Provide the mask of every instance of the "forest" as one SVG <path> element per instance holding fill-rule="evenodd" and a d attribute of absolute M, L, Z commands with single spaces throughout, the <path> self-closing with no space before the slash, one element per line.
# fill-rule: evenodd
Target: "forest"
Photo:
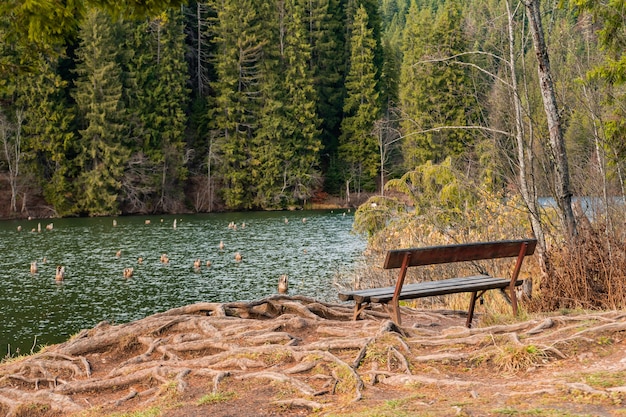
<path fill-rule="evenodd" d="M 553 196 L 565 205 L 571 196 L 624 196 L 623 49 L 623 1 L 399 0 L 236 0 L 128 2 L 89 0 L 53 3 L 37 0 L 9 0 L 0 5 L 0 123 L 2 188 L 11 217 L 22 215 L 35 205 L 43 206 L 49 216 L 81 216 L 299 208 L 330 195 L 351 206 L 374 194 L 384 194 L 388 181 L 398 181 L 408 173 L 445 163 L 475 186 L 502 196 L 522 193 L 529 202 L 540 196 Z M 556 120 L 551 121 L 534 34 L 541 33 Z M 538 22 L 530 18 L 534 6 Z"/>
<path fill-rule="evenodd" d="M 3 409 L 22 416 L 39 406 L 41 416 L 104 406 L 105 413 L 136 397 L 143 408 L 154 403 L 179 415 L 198 412 L 202 399 L 180 412 L 184 390 L 229 396 L 216 410 L 265 410 L 269 393 L 289 416 L 294 406 L 321 412 L 333 400 L 342 416 L 359 400 L 368 415 L 403 415 L 407 405 L 434 415 L 506 414 L 561 415 L 609 413 L 623 406 L 626 285 L 626 122 L 626 0 L 1 0 L 0 5 L 0 184 L 0 214 L 16 218 L 39 214 L 55 217 L 311 208 L 333 197 L 344 207 L 355 207 L 353 229 L 369 238 L 362 261 L 348 274 L 337 273 L 332 286 L 359 289 L 394 285 L 395 279 L 379 267 L 390 249 L 535 237 L 538 248 L 519 275 L 519 317 L 509 316 L 511 298 L 493 290 L 479 295 L 484 327 L 460 331 L 449 315 L 467 308 L 467 298 L 455 294 L 402 304 L 415 314 L 412 325 L 396 327 L 371 308 L 359 326 L 347 306 L 285 294 L 251 302 L 199 303 L 174 309 L 124 325 L 100 324 L 41 354 L 6 363 L 3 379 L 18 388 L 4 391 Z M 464 275 L 509 276 L 511 265 L 495 261 L 487 267 L 472 261 L 458 268 L 444 264 L 406 275 L 406 283 Z M 388 383 L 402 389 L 402 403 L 382 387 Z M 387 412 L 380 414 L 371 400 L 384 400 Z M 262 378 L 271 383 L 250 383 L 248 378 Z M 366 395 L 361 391 L 382 382 Z"/>

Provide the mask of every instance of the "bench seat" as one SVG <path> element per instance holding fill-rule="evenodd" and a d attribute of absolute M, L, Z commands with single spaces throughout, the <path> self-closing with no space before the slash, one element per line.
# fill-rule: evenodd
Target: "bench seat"
<path fill-rule="evenodd" d="M 458 293 L 471 293 L 470 305 L 468 311 L 467 327 L 471 327 L 471 323 L 476 299 L 489 290 L 499 289 L 510 299 L 514 314 L 517 314 L 517 301 L 515 296 L 514 287 L 522 285 L 523 281 L 518 276 L 524 256 L 533 254 L 537 242 L 534 238 L 514 241 L 482 242 L 421 248 L 414 248 L 388 251 L 384 266 L 385 269 L 401 269 L 395 286 L 383 287 L 349 291 L 340 291 L 338 296 L 341 301 L 355 301 L 354 320 L 358 318 L 362 311 L 372 303 L 380 303 L 388 310 L 391 318 L 397 324 L 401 323 L 398 301 Z M 517 262 L 510 278 L 499 278 L 483 274 L 407 284 L 403 284 L 408 267 L 488 259 L 494 259 L 517 256 Z"/>
<path fill-rule="evenodd" d="M 477 275 L 469 277 L 454 278 L 437 281 L 429 281 L 404 285 L 400 294 L 399 299 L 404 300 L 458 293 L 481 291 L 495 289 L 504 289 L 510 286 L 510 280 L 506 278 L 497 278 L 486 275 Z M 339 298 L 343 301 L 353 300 L 358 303 L 387 303 L 393 298 L 395 287 L 381 287 L 340 293 Z M 522 284 L 523 280 L 517 280 L 515 284 L 517 286 Z"/>

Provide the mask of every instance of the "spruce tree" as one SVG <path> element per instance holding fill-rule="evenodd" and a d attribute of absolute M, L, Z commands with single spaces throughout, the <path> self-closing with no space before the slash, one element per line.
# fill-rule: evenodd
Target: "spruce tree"
<path fill-rule="evenodd" d="M 267 71 L 264 80 L 264 104 L 255 141 L 258 145 L 254 150 L 259 156 L 253 159 L 260 164 L 255 170 L 254 180 L 257 193 L 254 204 L 263 207 L 283 207 L 309 198 L 312 194 L 318 178 L 316 170 L 321 143 L 318 136 L 315 106 L 316 99 L 311 72 L 308 67 L 310 56 L 310 47 L 302 20 L 303 8 L 298 5 L 296 0 L 288 0 L 276 3 L 276 25 L 274 32 L 277 36 L 266 54 L 274 57 L 266 60 Z"/>
<path fill-rule="evenodd" d="M 403 40 L 403 61 L 401 69 L 400 97 L 402 109 L 406 117 L 403 123 L 404 135 L 408 138 L 404 142 L 404 151 L 406 168 L 414 167 L 428 160 L 439 162 L 449 155 L 457 155 L 472 145 L 473 137 L 471 133 L 461 127 L 474 124 L 478 113 L 478 109 L 469 75 L 468 67 L 451 60 L 452 57 L 467 50 L 467 42 L 463 34 L 461 9 L 458 0 L 447 0 L 433 16 L 430 7 L 420 10 L 415 3 L 410 8 Z M 458 127 L 450 129 L 446 127 Z"/>
<path fill-rule="evenodd" d="M 254 174 L 254 166 L 259 163 L 252 159 L 253 138 L 257 127 L 260 110 L 262 68 L 261 68 L 264 40 L 258 36 L 262 31 L 262 25 L 267 24 L 257 11 L 258 5 L 256 0 L 224 0 L 219 11 L 215 38 L 217 53 L 215 58 L 216 80 L 212 85 L 216 95 L 210 114 L 219 152 L 220 164 L 219 169 L 222 185 L 222 196 L 227 207 L 233 209 L 252 209 L 255 191 L 251 179 Z"/>
<path fill-rule="evenodd" d="M 26 110 L 26 122 L 24 126 L 24 134 L 27 168 L 41 184 L 46 201 L 53 207 L 57 215 L 64 216 L 74 214 L 75 209 L 71 189 L 71 178 L 75 173 L 73 157 L 76 145 L 75 135 L 72 129 L 74 120 L 73 113 L 68 111 L 71 107 L 67 102 L 63 89 L 66 85 L 59 75 L 55 73 L 55 67 L 42 57 L 34 73 L 20 75 L 20 83 L 19 102 Z"/>
<path fill-rule="evenodd" d="M 324 188 L 330 193 L 338 193 L 342 185 L 338 169 L 337 157 L 338 153 L 338 139 L 340 135 L 340 126 L 343 115 L 343 102 L 345 95 L 344 81 L 347 68 L 346 64 L 347 58 L 345 34 L 345 0 L 309 0 L 306 5 L 306 17 L 305 22 L 308 28 L 308 35 L 311 48 L 310 68 L 313 74 L 317 98 L 316 110 L 320 119 L 321 139 L 323 148 L 321 161 L 325 174 Z"/>
<path fill-rule="evenodd" d="M 125 135 L 122 96 L 121 72 L 117 54 L 119 40 L 115 38 L 115 25 L 108 15 L 92 8 L 80 26 L 80 45 L 76 52 L 78 60 L 76 70 L 77 78 L 73 96 L 77 104 L 80 140 L 77 151 L 76 164 L 80 171 L 75 182 L 75 197 L 78 212 L 90 215 L 110 215 L 119 213 L 118 200 L 124 168 L 130 152 L 122 143 Z"/>
<path fill-rule="evenodd" d="M 187 146 L 190 150 L 190 178 L 204 176 L 209 172 L 206 183 L 213 184 L 210 166 L 213 158 L 212 139 L 208 127 L 208 108 L 212 93 L 210 86 L 211 81 L 216 78 L 212 60 L 215 55 L 215 43 L 211 41 L 214 36 L 214 28 L 217 23 L 216 19 L 217 13 L 215 2 L 203 0 L 191 0 L 188 6 L 184 7 L 186 42 L 188 52 L 186 57 L 188 62 L 191 91 L 190 96 L 190 108 L 187 132 Z M 211 198 L 206 194 L 205 198 L 199 199 L 197 209 L 210 209 Z M 207 194 L 213 194 L 208 189 Z"/>
<path fill-rule="evenodd" d="M 374 51 L 376 44 L 372 31 L 368 26 L 368 17 L 365 8 L 361 6 L 357 10 L 352 28 L 350 43 L 351 47 L 350 66 L 346 81 L 347 96 L 344 105 L 344 118 L 341 125 L 342 131 L 340 139 L 340 156 L 348 164 L 350 172 L 346 175 L 348 181 L 353 181 L 355 190 L 359 192 L 363 189 L 373 190 L 375 186 L 374 180 L 379 167 L 378 158 L 378 148 L 376 139 L 372 134 L 375 120 L 379 117 L 380 110 L 376 79 L 376 69 L 374 63 Z"/>
<path fill-rule="evenodd" d="M 154 210 L 169 212 L 183 199 L 180 183 L 186 176 L 184 140 L 184 131 L 186 123 L 186 106 L 188 99 L 186 63 L 184 58 L 185 50 L 181 11 L 170 11 L 151 21 L 152 32 L 152 59 L 151 64 L 154 68 L 154 79 L 145 80 L 143 85 L 148 104 L 147 112 L 143 116 L 145 121 L 144 125 L 150 145 L 146 151 L 157 167 L 157 180 Z"/>
<path fill-rule="evenodd" d="M 189 92 L 186 86 L 188 77 L 185 55 L 184 35 L 181 11 L 172 10 L 135 26 L 129 47 L 135 54 L 129 59 L 127 82 L 128 86 L 127 103 L 132 130 L 132 146 L 133 154 L 124 179 L 125 203 L 127 210 L 138 212 L 179 212 L 184 199 L 182 190 L 187 171 L 186 164 L 184 136 L 187 121 L 186 110 Z"/>
<path fill-rule="evenodd" d="M 287 23 L 286 48 L 282 62 L 285 69 L 285 76 L 283 80 L 286 87 L 286 93 L 284 100 L 289 110 L 292 128 L 287 133 L 287 152 L 282 156 L 285 163 L 285 178 L 290 190 L 290 199 L 297 201 L 305 200 L 311 197 L 315 188 L 319 185 L 319 155 L 321 148 L 320 132 L 318 128 L 320 123 L 316 113 L 317 94 L 315 90 L 312 72 L 308 67 L 311 51 L 303 25 L 303 9 L 299 5 L 297 0 L 288 1 L 290 12 Z"/>

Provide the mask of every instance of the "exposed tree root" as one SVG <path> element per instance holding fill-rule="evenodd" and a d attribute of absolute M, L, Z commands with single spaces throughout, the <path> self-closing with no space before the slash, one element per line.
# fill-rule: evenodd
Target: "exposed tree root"
<path fill-rule="evenodd" d="M 249 303 L 201 303 L 170 310 L 131 323 L 113 326 L 104 322 L 64 343 L 48 347 L 40 353 L 0 364 L 0 411 L 9 416 L 16 415 L 19 409 L 30 404 L 45 404 L 51 411 L 68 414 L 92 407 L 111 409 L 122 406 L 158 403 L 167 395 L 180 395 L 188 392 L 191 381 L 198 379 L 209 381 L 205 390 L 214 394 L 228 390 L 231 382 L 261 380 L 266 386 L 282 386 L 293 398 L 272 401 L 277 407 L 319 410 L 340 403 L 359 401 L 367 390 L 380 383 L 391 389 L 418 384 L 480 390 L 489 383 L 462 374 L 451 376 L 435 372 L 437 364 L 472 369 L 478 367 L 515 372 L 570 359 L 578 351 L 575 343 L 622 342 L 626 333 L 626 315 L 621 312 L 595 313 L 577 317 L 561 316 L 497 326 L 469 328 L 449 325 L 454 318 L 442 312 L 403 310 L 404 327 L 395 326 L 380 310 L 364 311 L 365 320 L 352 321 L 352 306 L 325 303 L 303 297 L 276 296 Z M 608 390 L 546 380 L 532 385 L 535 392 L 552 392 L 556 389 L 577 390 L 590 394 L 625 395 L 618 387 Z M 516 386 L 510 386 L 505 393 L 510 396 L 525 392 Z M 423 322 L 448 325 L 422 327 Z"/>
<path fill-rule="evenodd" d="M 276 401 L 272 403 L 279 406 L 288 407 L 300 407 L 305 408 L 311 411 L 322 410 L 326 405 L 316 402 L 302 399 L 293 399 L 289 400 Z"/>

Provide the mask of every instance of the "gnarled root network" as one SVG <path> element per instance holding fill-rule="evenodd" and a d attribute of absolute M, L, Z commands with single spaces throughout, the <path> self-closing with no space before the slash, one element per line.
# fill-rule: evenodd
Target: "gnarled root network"
<path fill-rule="evenodd" d="M 615 312 L 588 316 L 585 323 L 596 322 L 596 326 L 585 326 L 565 316 L 507 325 L 468 329 L 461 326 L 410 326 L 424 319 L 430 323 L 449 320 L 438 312 L 403 310 L 404 326 L 399 327 L 388 320 L 382 311 L 366 310 L 362 321 L 352 321 L 352 306 L 326 303 L 304 297 L 276 296 L 248 303 L 200 303 L 170 310 L 130 323 L 113 326 L 105 323 L 84 331 L 65 343 L 48 347 L 36 354 L 2 363 L 0 367 L 0 415 L 15 416 L 31 404 L 44 405 L 53 412 L 68 414 L 93 407 L 113 410 L 125 404 L 146 405 L 157 403 L 166 397 L 187 392 L 193 381 L 203 380 L 205 392 L 215 394 L 237 383 L 244 384 L 249 381 L 281 385 L 291 398 L 280 397 L 267 400 L 277 407 L 297 407 L 316 410 L 360 400 L 367 388 L 382 382 L 381 386 L 396 387 L 414 383 L 461 387 L 480 387 L 480 382 L 427 374 L 428 368 L 438 363 L 471 363 L 479 355 L 493 366 L 507 362 L 503 352 L 533 345 L 536 356 L 517 359 L 512 353 L 510 361 L 539 366 L 544 362 L 567 358 L 567 345 L 575 341 L 585 342 L 601 334 L 626 331 L 626 320 L 623 314 Z M 505 370 L 518 370 L 513 365 Z"/>

